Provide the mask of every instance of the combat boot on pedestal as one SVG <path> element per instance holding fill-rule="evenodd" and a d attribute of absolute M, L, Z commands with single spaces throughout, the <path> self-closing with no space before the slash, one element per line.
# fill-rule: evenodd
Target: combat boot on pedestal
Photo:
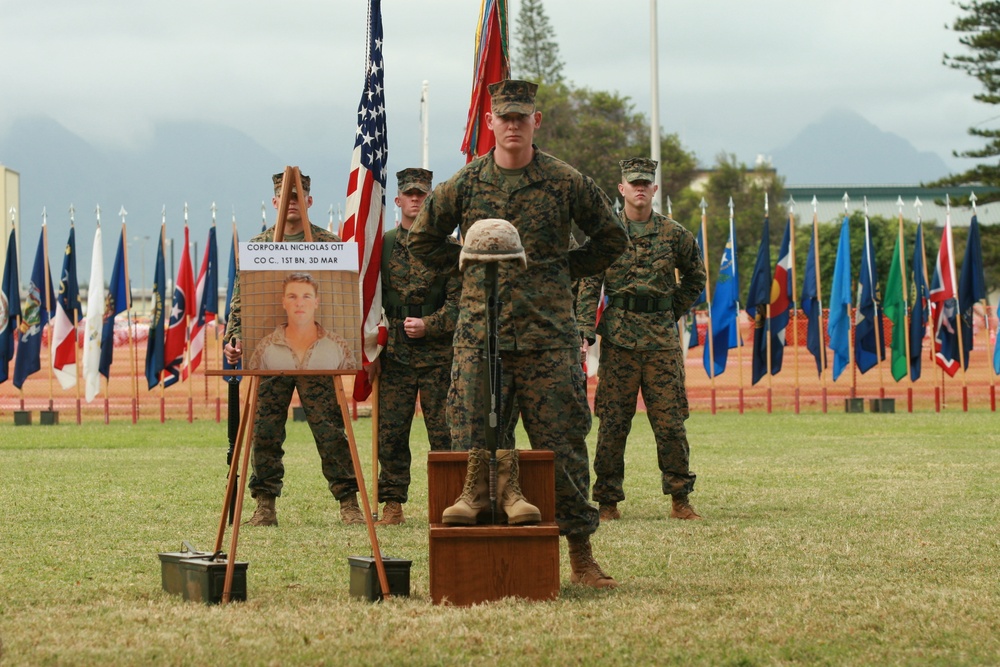
<path fill-rule="evenodd" d="M 672 496 L 672 509 L 670 517 L 685 520 L 701 520 L 702 518 L 694 509 L 689 502 L 687 493 L 680 493 Z"/>
<path fill-rule="evenodd" d="M 589 535 L 567 535 L 571 568 L 571 583 L 580 584 L 600 589 L 612 589 L 617 587 L 617 582 L 610 576 L 603 572 L 600 566 L 593 557 Z"/>
<path fill-rule="evenodd" d="M 384 506 L 382 516 L 376 523 L 378 525 L 397 525 L 405 523 L 405 520 L 401 503 L 396 501 L 387 501 Z"/>
<path fill-rule="evenodd" d="M 246 523 L 251 526 L 278 526 L 276 515 L 275 496 L 260 492 L 256 497 L 257 506 L 255 512 Z"/>
<path fill-rule="evenodd" d="M 489 492 L 489 452 L 483 449 L 469 449 L 468 455 L 467 476 L 462 493 L 453 505 L 445 509 L 442 514 L 442 523 L 449 525 L 475 525 L 479 512 L 490 507 Z"/>
<path fill-rule="evenodd" d="M 357 494 L 352 494 L 340 500 L 340 515 L 343 523 L 349 525 L 365 524 L 365 520 L 357 500 Z"/>
<path fill-rule="evenodd" d="M 520 525 L 540 522 L 541 518 L 539 509 L 524 499 L 519 483 L 519 455 L 516 449 L 510 450 L 497 450 L 497 493 L 498 505 L 503 509 L 507 516 L 508 525 Z"/>

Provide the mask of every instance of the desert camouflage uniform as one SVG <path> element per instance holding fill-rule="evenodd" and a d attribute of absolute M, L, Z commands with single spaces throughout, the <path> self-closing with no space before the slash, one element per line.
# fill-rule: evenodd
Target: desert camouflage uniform
<path fill-rule="evenodd" d="M 689 414 L 685 386 L 685 373 L 676 320 L 688 310 L 704 287 L 705 269 L 693 235 L 677 223 L 654 211 L 647 223 L 626 221 L 623 210 L 621 216 L 630 236 L 627 249 L 603 275 L 587 279 L 581 295 L 580 314 L 581 322 L 594 323 L 602 282 L 608 302 L 596 331 L 602 336 L 598 373 L 599 381 L 595 398 L 595 415 L 600 419 L 597 449 L 594 462 L 595 479 L 593 499 L 603 505 L 623 501 L 624 452 L 641 390 L 655 439 L 663 494 L 691 493 L 697 476 L 689 471 L 689 447 L 684 423 Z M 682 277 L 679 285 L 675 279 L 675 267 Z"/>
<path fill-rule="evenodd" d="M 483 218 L 505 218 L 517 228 L 527 256 L 527 270 L 512 262 L 500 262 L 498 268 L 500 311 L 499 342 L 502 358 L 504 403 L 516 398 L 531 447 L 555 451 L 556 520 L 563 535 L 590 535 L 599 524 L 597 508 L 588 503 L 589 463 L 586 440 L 591 423 L 585 380 L 579 361 L 580 334 L 574 317 L 572 280 L 604 271 L 621 252 L 628 238 L 611 210 L 607 198 L 590 178 L 535 148 L 534 157 L 514 184 L 497 168 L 492 152 L 468 164 L 429 196 L 409 233 L 412 254 L 439 271 L 455 271 L 460 249 L 443 241 L 457 225 L 465 235 L 472 224 Z M 486 303 L 484 264 L 472 264 L 464 273 L 448 407 L 453 449 L 459 450 L 485 446 L 481 372 Z M 571 222 L 575 222 L 591 239 L 580 248 L 569 250 Z"/>
<path fill-rule="evenodd" d="M 437 304 L 427 302 L 436 274 L 410 256 L 406 243 L 408 231 L 400 227 L 396 231 L 387 271 L 382 277 L 383 300 L 388 321 L 388 343 L 381 355 L 381 373 L 379 377 L 379 499 L 406 503 L 410 476 L 411 455 L 409 439 L 418 393 L 431 450 L 446 451 L 451 450 L 451 438 L 446 419 L 446 405 L 452 361 L 452 338 L 457 318 L 461 284 L 457 278 L 449 278 L 439 296 L 444 302 Z M 427 332 L 423 338 L 411 339 L 401 330 L 405 317 L 422 317 Z M 389 305 L 388 292 L 395 292 L 402 306 Z"/>
<path fill-rule="evenodd" d="M 332 376 L 311 375 L 307 376 L 260 376 L 252 446 L 253 473 L 248 484 L 254 498 L 261 492 L 275 496 L 281 496 L 283 473 L 283 444 L 286 436 L 285 425 L 293 391 L 297 390 L 322 463 L 322 471 L 332 493 L 338 500 L 355 494 L 358 490 L 341 413 L 334 388 Z M 231 302 L 231 314 L 227 326 L 225 340 L 242 339 L 242 327 L 239 273 L 237 272 Z M 340 237 L 312 224 L 311 230 L 313 241 L 340 242 Z M 250 242 L 268 242 L 274 239 L 274 226 L 250 239 Z M 304 241 L 303 232 L 295 235 L 285 235 L 284 240 L 291 242 Z"/>

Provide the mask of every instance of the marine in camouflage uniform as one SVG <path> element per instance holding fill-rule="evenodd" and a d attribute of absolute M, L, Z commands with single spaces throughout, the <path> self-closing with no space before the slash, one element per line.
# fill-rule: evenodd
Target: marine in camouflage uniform
<path fill-rule="evenodd" d="M 258 502 L 258 511 L 250 521 L 254 525 L 277 525 L 273 499 L 281 495 L 284 471 L 283 460 L 283 445 L 286 435 L 285 427 L 293 391 L 297 391 L 320 456 L 323 474 L 333 495 L 341 503 L 341 516 L 345 523 L 354 524 L 364 522 L 356 497 L 358 489 L 340 407 L 337 400 L 332 376 L 314 375 L 298 376 L 276 375 L 260 377 L 252 441 L 252 457 L 253 473 L 248 484 L 252 495 Z M 231 300 L 231 312 L 225 335 L 227 358 L 234 340 L 242 340 L 240 280 L 237 272 Z M 304 241 L 305 230 L 288 233 L 297 204 L 293 196 L 286 221 L 286 231 L 282 240 L 289 242 Z M 341 242 L 337 235 L 315 225 L 310 225 L 313 240 L 321 242 Z M 251 238 L 250 242 L 273 242 L 275 230 L 274 226 Z M 275 197 L 273 201 L 276 208 L 283 178 L 282 174 L 274 174 Z M 303 189 L 311 206 L 311 199 L 308 195 L 310 180 L 308 176 L 302 176 Z M 264 518 L 257 517 L 264 505 Z"/>
<path fill-rule="evenodd" d="M 663 493 L 673 497 L 672 517 L 690 519 L 700 518 L 687 501 L 697 476 L 689 470 L 689 446 L 684 425 L 689 413 L 685 387 L 685 372 L 676 320 L 689 309 L 704 286 L 706 273 L 694 236 L 674 221 L 652 210 L 656 162 L 642 157 L 621 161 L 623 178 L 619 188 L 626 201 L 620 216 L 628 231 L 629 243 L 625 252 L 603 274 L 586 280 L 581 296 L 580 315 L 582 323 L 594 323 L 602 284 L 608 301 L 596 330 L 601 336 L 599 380 L 595 398 L 595 413 L 600 421 L 594 468 L 596 476 L 592 497 L 600 504 L 601 520 L 620 518 L 617 503 L 625 499 L 623 488 L 625 446 L 636 410 L 638 394 L 641 390 L 655 439 Z M 595 338 L 592 330 L 587 337 Z"/>
<path fill-rule="evenodd" d="M 592 559 L 589 537 L 599 526 L 598 510 L 588 502 L 589 466 L 586 438 L 592 422 L 580 360 L 580 335 L 574 314 L 572 280 L 604 271 L 623 249 L 627 239 L 604 194 L 593 181 L 567 164 L 540 151 L 531 141 L 542 115 L 534 109 L 535 83 L 508 80 L 491 85 L 492 106 L 486 120 L 498 143 L 492 151 L 468 164 L 430 194 L 409 233 L 411 253 L 439 272 L 453 272 L 457 268 L 460 249 L 443 241 L 458 226 L 464 235 L 477 220 L 492 218 L 508 220 L 517 229 L 528 260 L 526 269 L 507 261 L 498 263 L 499 341 L 503 374 L 502 401 L 516 400 L 532 448 L 555 451 L 556 520 L 562 534 L 569 536 L 573 581 L 604 588 L 616 585 Z M 477 262 L 464 271 L 448 409 L 453 449 L 464 450 L 485 445 L 482 383 L 484 332 L 486 316 L 485 265 Z M 580 248 L 569 250 L 572 221 L 590 237 Z"/>
<path fill-rule="evenodd" d="M 407 244 L 409 229 L 431 187 L 432 171 L 410 167 L 397 173 L 398 193 L 396 203 L 401 209 L 401 224 L 383 236 L 382 301 L 388 322 L 388 342 L 377 361 L 379 368 L 379 423 L 378 427 L 379 497 L 386 503 L 380 524 L 395 524 L 404 522 L 401 504 L 407 503 L 411 463 L 410 434 L 418 393 L 431 451 L 447 451 L 451 450 L 451 439 L 446 417 L 446 405 L 452 361 L 452 339 L 457 319 L 461 284 L 458 278 L 439 275 L 411 257 Z"/>

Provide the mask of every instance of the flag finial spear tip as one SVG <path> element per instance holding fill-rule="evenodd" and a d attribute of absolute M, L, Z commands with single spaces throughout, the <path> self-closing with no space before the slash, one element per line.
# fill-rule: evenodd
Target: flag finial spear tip
<path fill-rule="evenodd" d="M 796 203 L 793 197 L 790 194 L 788 202 L 786 204 L 788 207 L 790 211 L 794 211 L 794 207 Z"/>
<path fill-rule="evenodd" d="M 815 212 L 818 207 L 818 200 L 816 196 L 814 195 L 811 201 L 811 203 L 813 207 Z"/>
<path fill-rule="evenodd" d="M 728 206 L 731 210 L 734 206 L 734 204 L 732 196 L 730 196 L 728 202 Z"/>
<path fill-rule="evenodd" d="M 706 200 L 703 196 L 698 206 L 702 209 L 702 211 L 706 210 L 708 205 Z"/>
<path fill-rule="evenodd" d="M 123 223 L 125 222 L 125 218 L 127 214 L 127 212 L 123 205 L 122 204 L 119 214 L 122 218 Z"/>
<path fill-rule="evenodd" d="M 901 210 L 904 205 L 901 195 L 899 195 L 896 204 Z"/>

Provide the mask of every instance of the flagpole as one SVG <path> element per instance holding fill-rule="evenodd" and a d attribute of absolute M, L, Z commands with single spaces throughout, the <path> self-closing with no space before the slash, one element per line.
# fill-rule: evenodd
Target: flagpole
<path fill-rule="evenodd" d="M 77 332 L 79 312 L 78 308 L 73 308 L 73 329 L 72 329 L 74 356 L 75 391 L 76 399 L 76 422 L 78 425 L 82 424 L 82 407 L 80 395 L 80 377 L 82 368 L 82 361 L 78 342 Z M 75 228 L 75 221 L 71 213 L 71 230 Z M 74 246 L 74 255 L 76 254 Z"/>
<path fill-rule="evenodd" d="M 795 413 L 800 414 L 800 387 L 799 364 L 798 321 L 798 314 L 797 301 L 795 297 L 796 288 L 795 235 L 796 229 L 794 217 L 794 211 L 795 201 L 790 195 L 788 205 L 788 215 L 789 235 L 790 271 L 792 291 L 792 301 L 791 305 L 792 311 L 791 321 L 793 325 L 792 329 L 793 337 L 792 346 L 795 351 L 794 358 L 794 391 Z"/>
<path fill-rule="evenodd" d="M 196 295 L 193 294 L 189 295 L 185 295 L 185 312 L 183 316 L 183 325 L 185 340 L 184 351 L 183 353 L 180 372 L 181 380 L 183 377 L 185 367 L 188 371 L 188 422 L 193 424 L 193 387 L 194 379 L 190 364 L 190 346 L 191 342 L 189 325 L 190 323 L 188 314 L 190 311 L 186 304 Z M 184 216 L 185 240 L 189 239 L 188 212 L 188 205 L 185 201 L 183 214 Z M 186 244 L 182 251 L 190 257 L 190 250 Z"/>
<path fill-rule="evenodd" d="M 926 247 L 923 233 L 920 234 L 920 251 L 922 259 L 924 285 L 929 286 L 930 284 L 926 266 Z M 918 196 L 913 203 L 917 213 L 917 223 L 918 229 L 922 229 L 922 203 Z M 940 387 L 935 385 L 935 411 L 940 413 L 941 407 L 941 402 Z M 929 361 L 933 366 L 935 359 L 933 338 L 929 350 Z M 929 320 L 925 325 L 924 334 L 925 338 L 927 335 L 927 327 L 931 325 Z"/>
<path fill-rule="evenodd" d="M 874 275 L 874 247 L 871 241 L 867 196 L 864 196 L 865 227 L 865 239 L 868 262 L 866 269 L 869 275 L 869 282 L 871 286 L 874 318 L 874 328 L 876 343 L 876 363 L 880 388 L 880 399 L 885 398 L 885 388 L 883 368 L 884 353 L 883 336 L 881 329 L 882 320 L 879 308 L 877 282 Z"/>
<path fill-rule="evenodd" d="M 770 298 L 765 305 L 765 341 L 766 363 L 768 382 L 766 390 L 766 408 L 767 414 L 772 414 L 773 381 L 772 356 L 772 343 L 771 339 L 772 327 L 772 316 Z M 765 221 L 769 220 L 769 204 L 768 193 L 765 192 L 764 206 L 765 216 Z M 768 265 L 767 269 L 770 274 L 771 267 Z M 773 287 L 773 273 L 771 281 Z M 768 244 L 770 244 L 770 238 L 768 238 Z"/>
<path fill-rule="evenodd" d="M 658 54 L 658 37 L 657 0 L 650 0 L 650 80 L 651 84 L 650 131 L 650 157 L 656 162 L 655 175 L 655 184 L 659 186 L 662 172 L 660 165 L 661 157 L 660 136 L 659 97 Z M 653 192 L 652 206 L 655 211 L 659 212 L 663 206 L 660 191 L 657 187 Z"/>
<path fill-rule="evenodd" d="M 705 294 L 708 307 L 708 314 L 706 344 L 708 348 L 710 361 L 708 370 L 711 388 L 711 413 L 716 415 L 716 389 L 714 368 L 715 362 L 713 332 L 713 323 L 711 311 L 712 307 L 712 300 L 710 285 L 707 243 L 707 203 L 704 197 L 700 200 L 701 216 L 701 238 L 704 245 L 702 249 L 702 258 L 705 269 Z M 695 331 L 697 334 L 697 326 L 695 322 Z"/>
<path fill-rule="evenodd" d="M 110 402 L 109 398 L 110 388 L 110 370 L 109 377 L 105 379 L 104 414 L 104 422 L 106 426 L 110 423 Z M 90 319 L 93 315 L 90 311 L 90 301 L 89 297 L 91 288 L 92 290 L 94 285 L 88 285 L 88 328 L 90 325 Z M 95 210 L 97 223 L 97 228 L 99 231 L 101 227 L 100 220 L 100 207 L 98 203 Z M 92 265 L 94 261 L 95 252 L 92 256 Z M 100 373 L 98 373 L 98 382 L 100 382 Z M 93 278 L 93 267 L 90 274 Z M 101 305 L 104 306 L 103 302 Z M 103 266 L 102 273 L 103 274 Z M 103 275 L 102 276 L 103 283 Z"/>
<path fill-rule="evenodd" d="M 824 340 L 824 334 L 821 280 L 820 262 L 818 242 L 818 201 L 815 195 L 812 200 L 813 211 L 812 228 L 814 255 L 814 267 L 816 279 L 816 286 L 818 307 L 817 312 L 819 332 L 820 360 L 820 375 L 822 410 L 824 414 L 828 412 L 828 388 L 826 347 Z"/>
<path fill-rule="evenodd" d="M 907 391 L 907 402 L 908 412 L 912 412 L 913 406 L 913 383 L 911 372 L 909 325 L 909 313 L 908 292 L 906 279 L 905 248 L 903 210 L 904 203 L 900 195 L 897 201 L 898 213 L 898 237 L 897 241 L 899 248 L 899 265 L 904 308 L 904 334 L 906 362 L 906 371 L 909 384 Z"/>
<path fill-rule="evenodd" d="M 135 333 L 134 328 L 135 324 L 132 317 L 132 306 L 130 275 L 128 257 L 128 250 L 126 220 L 127 210 L 126 212 L 123 205 L 119 213 L 122 217 L 122 234 L 123 264 L 126 289 L 126 306 L 125 313 L 126 317 L 130 368 L 131 414 L 132 423 L 136 425 L 138 418 L 138 379 L 137 356 L 135 346 Z"/>
<path fill-rule="evenodd" d="M 45 264 L 45 288 L 44 293 L 46 312 L 49 316 L 46 326 L 50 328 L 49 336 L 50 346 L 50 359 L 48 365 L 49 395 L 48 408 L 50 412 L 54 410 L 54 387 L 53 383 L 54 379 L 53 365 L 54 353 L 54 323 L 51 316 L 53 305 L 48 299 L 52 289 L 51 284 L 51 277 L 49 269 L 49 259 L 47 251 L 47 217 L 46 208 L 43 206 L 42 220 L 43 248 L 43 252 Z"/>
<path fill-rule="evenodd" d="M 739 373 L 738 388 L 738 408 L 739 414 L 743 414 L 744 410 L 744 377 L 742 359 L 743 338 L 741 329 L 742 325 L 742 318 L 738 291 L 737 294 L 736 302 L 737 336 L 737 352 Z M 735 238 L 734 222 L 734 204 L 731 195 L 728 202 L 730 213 L 729 218 L 731 235 Z M 736 248 L 734 242 L 733 253 L 733 259 L 736 278 L 738 279 L 738 266 L 736 263 Z"/>
<path fill-rule="evenodd" d="M 165 397 L 164 374 L 164 369 L 161 368 L 159 372 L 160 406 L 160 422 L 165 424 Z M 160 247 L 162 253 L 165 243 L 165 204 L 161 214 L 161 228 Z M 167 322 L 167 318 L 164 317 L 164 322 Z M 149 335 L 153 335 L 152 330 Z"/>
<path fill-rule="evenodd" d="M 989 359 L 989 351 L 988 347 L 990 338 L 989 306 L 988 302 L 984 297 L 983 301 L 984 309 L 984 321 L 986 333 L 987 347 L 987 359 Z M 996 412 L 996 400 L 995 375 L 990 375 L 990 397 L 991 411 Z M 970 194 L 970 200 L 973 210 L 973 216 L 977 217 L 976 203 L 977 199 L 973 190 Z M 973 315 L 973 306 L 970 305 L 970 332 L 972 329 L 972 324 L 971 315 Z"/>
<path fill-rule="evenodd" d="M 429 170 L 429 82 L 425 79 L 422 83 L 421 104 L 421 110 L 422 148 L 422 167 Z M 332 213 L 331 215 L 331 225 L 332 223 Z"/>
<path fill-rule="evenodd" d="M 856 331 L 856 326 L 854 321 L 856 314 L 851 312 L 852 310 L 850 302 L 847 307 L 848 313 L 848 362 L 852 369 L 852 381 L 850 391 L 850 398 L 855 398 L 857 394 L 857 365 L 854 359 L 854 335 Z M 843 197 L 845 213 L 845 219 L 849 227 L 849 196 L 846 191 Z M 854 293 L 852 281 L 850 293 Z"/>

